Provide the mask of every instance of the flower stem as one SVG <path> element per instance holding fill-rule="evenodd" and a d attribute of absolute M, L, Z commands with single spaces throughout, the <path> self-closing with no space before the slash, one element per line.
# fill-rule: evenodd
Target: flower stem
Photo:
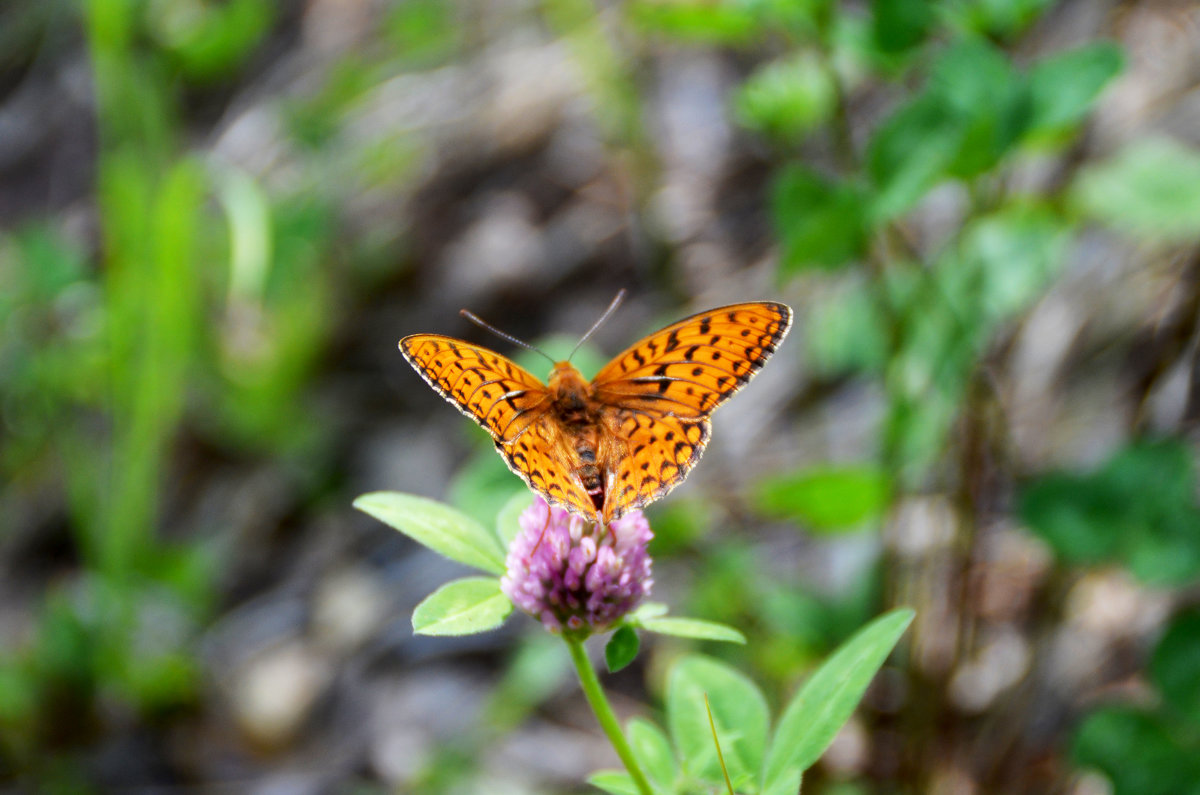
<path fill-rule="evenodd" d="M 639 791 L 643 795 L 654 795 L 650 785 L 637 763 L 630 747 L 622 732 L 617 719 L 599 681 L 598 677 L 587 656 L 582 640 L 570 638 L 564 638 L 569 650 L 579 678 L 584 694 L 601 726 Z"/>

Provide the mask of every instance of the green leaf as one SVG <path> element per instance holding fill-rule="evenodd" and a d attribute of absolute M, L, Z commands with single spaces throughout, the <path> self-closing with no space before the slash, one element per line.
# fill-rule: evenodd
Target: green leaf
<path fill-rule="evenodd" d="M 781 776 L 762 789 L 762 795 L 798 795 L 802 790 L 802 772 L 798 770 L 791 774 Z M 826 790 L 827 794 L 831 790 Z"/>
<path fill-rule="evenodd" d="M 876 619 L 844 643 L 816 670 L 795 695 L 784 711 L 772 742 L 765 769 L 764 787 L 771 790 L 781 781 L 807 769 L 819 759 L 842 726 L 853 713 L 867 687 L 913 618 L 915 612 L 906 608 L 892 611 Z"/>
<path fill-rule="evenodd" d="M 1069 191 L 1074 204 L 1086 216 L 1120 231 L 1148 241 L 1168 244 L 1192 242 L 1200 238 L 1200 151 L 1171 140 L 1158 138 L 1133 142 L 1107 160 L 1083 170 Z"/>
<path fill-rule="evenodd" d="M 735 3 L 696 2 L 692 0 L 636 0 L 626 6 L 632 26 L 644 33 L 661 33 L 683 41 L 707 44 L 745 44 L 759 35 L 758 21 L 750 9 Z"/>
<path fill-rule="evenodd" d="M 607 668 L 610 673 L 616 673 L 629 665 L 636 657 L 640 646 L 640 642 L 636 631 L 628 625 L 623 625 L 618 628 L 609 639 L 605 646 L 605 657 Z"/>
<path fill-rule="evenodd" d="M 520 515 L 533 504 L 534 497 L 530 492 L 522 490 L 511 497 L 504 505 L 496 515 L 496 529 L 498 537 L 505 546 L 510 546 L 521 531 L 519 520 Z"/>
<path fill-rule="evenodd" d="M 867 171 L 875 187 L 875 194 L 871 199 L 868 217 L 871 224 L 879 224 L 894 219 L 915 205 L 935 183 L 944 177 L 964 139 L 965 125 L 961 117 L 937 98 L 926 95 L 920 95 L 896 111 L 874 131 L 867 146 Z"/>
<path fill-rule="evenodd" d="M 1124 67 L 1123 51 L 1114 44 L 1107 42 L 1094 42 L 1084 46 L 1043 59 L 1030 70 L 1028 81 L 1031 99 L 1031 113 L 1028 134 L 1039 137 L 1054 136 L 1074 126 L 1088 114 L 1101 91 Z"/>
<path fill-rule="evenodd" d="M 942 13 L 951 27 L 968 30 L 996 38 L 1005 38 L 1014 36 L 1032 24 L 1055 0 L 962 0 L 958 2 L 943 4 Z"/>
<path fill-rule="evenodd" d="M 1196 665 L 1200 657 L 1200 611 L 1193 609 L 1175 617 L 1156 647 L 1150 663 L 1150 672 L 1163 697 L 1164 704 L 1186 716 L 1195 725 L 1200 725 L 1200 665 Z"/>
<path fill-rule="evenodd" d="M 888 359 L 888 331 L 881 304 L 872 294 L 876 286 L 859 281 L 840 285 L 831 295 L 820 297 L 805 315 L 805 341 L 811 366 L 822 375 L 835 376 L 854 372 L 881 373 Z"/>
<path fill-rule="evenodd" d="M 527 489 L 508 468 L 501 457 L 497 455 L 490 437 L 479 432 L 479 428 L 463 424 L 461 429 L 470 435 L 477 447 L 464 466 L 457 470 L 446 489 L 446 502 L 481 523 L 492 523 L 500 510 L 517 494 L 529 493 Z"/>
<path fill-rule="evenodd" d="M 412 619 L 415 634 L 453 636 L 480 633 L 499 627 L 513 610 L 513 605 L 500 590 L 499 581 L 491 577 L 470 577 L 453 581 L 442 586 L 414 608 Z"/>
<path fill-rule="evenodd" d="M 664 790 L 669 790 L 678 776 L 678 765 L 669 741 L 664 733 L 655 725 L 649 721 L 641 718 L 632 718 L 627 725 L 626 734 L 634 755 L 642 769 L 653 783 Z"/>
<path fill-rule="evenodd" d="M 592 774 L 587 779 L 588 783 L 612 795 L 641 795 L 639 790 L 627 772 L 616 770 L 602 770 Z"/>
<path fill-rule="evenodd" d="M 1113 782 L 1115 795 L 1197 795 L 1200 791 L 1200 750 L 1194 740 L 1187 742 L 1183 733 L 1173 730 L 1156 715 L 1129 707 L 1112 707 L 1099 710 L 1087 717 L 1077 731 L 1071 754 L 1079 765 L 1100 770 Z"/>
<path fill-rule="evenodd" d="M 741 632 L 723 624 L 703 620 L 678 617 L 663 617 L 639 620 L 639 625 L 646 630 L 660 634 L 697 639 L 729 642 L 745 644 L 747 639 Z"/>
<path fill-rule="evenodd" d="M 1085 474 L 1051 473 L 1028 484 L 1018 498 L 1021 518 L 1068 563 L 1087 564 L 1113 560 L 1123 563 L 1136 577 L 1150 584 L 1175 584 L 1185 582 L 1200 574 L 1200 538 L 1194 530 L 1200 526 L 1200 511 L 1193 493 L 1197 476 L 1188 446 L 1176 440 L 1156 441 L 1141 440 L 1122 449 L 1100 468 Z"/>
<path fill-rule="evenodd" d="M 471 518 L 442 503 L 418 496 L 394 492 L 375 492 L 360 496 L 353 502 L 354 507 L 380 520 L 434 551 L 452 560 L 498 575 L 505 573 L 505 556 L 495 535 Z"/>
<path fill-rule="evenodd" d="M 933 5 L 927 0 L 872 0 L 871 7 L 873 23 L 873 38 L 878 49 L 885 53 L 898 53 L 911 49 L 923 41 L 935 22 Z"/>
<path fill-rule="evenodd" d="M 834 531 L 857 526 L 881 516 L 889 505 L 891 488 L 887 472 L 872 466 L 809 468 L 766 478 L 758 486 L 755 499 L 757 507 L 768 516 L 798 520 L 816 531 Z"/>
<path fill-rule="evenodd" d="M 1026 82 L 1016 70 L 1005 53 L 981 38 L 964 38 L 941 53 L 932 67 L 926 94 L 941 106 L 953 109 L 963 127 L 962 139 L 953 159 L 946 168 L 951 175 L 966 178 L 979 174 L 995 166 L 1027 128 L 1031 105 Z"/>
<path fill-rule="evenodd" d="M 806 133 L 829 118 L 835 105 L 835 89 L 829 74 L 813 56 L 804 55 L 784 61 L 770 63 L 758 69 L 743 83 L 734 100 L 736 116 L 742 124 L 751 129 L 793 146 Z"/>
<path fill-rule="evenodd" d="M 1065 224 L 1055 212 L 1043 206 L 1017 204 L 975 221 L 964 231 L 961 249 L 939 269 L 940 283 L 945 294 L 953 300 L 960 315 L 976 322 L 982 336 L 992 329 L 988 324 L 1007 319 L 1023 311 L 1042 295 L 1063 264 L 1065 247 L 1069 239 Z"/>
<path fill-rule="evenodd" d="M 519 725 L 539 705 L 543 703 L 568 682 L 573 674 L 568 657 L 562 653 L 561 639 L 545 631 L 521 635 L 500 679 L 490 690 L 484 714 L 486 724 L 492 729 L 502 733 Z"/>
<path fill-rule="evenodd" d="M 668 677 L 666 705 L 670 733 L 684 761 L 686 773 L 711 783 L 724 782 L 704 702 L 707 696 L 729 774 L 736 788 L 756 777 L 762 762 L 768 728 L 768 711 L 764 697 L 755 684 L 737 671 L 714 659 L 693 654 L 678 661 Z"/>
<path fill-rule="evenodd" d="M 628 616 L 626 620 L 640 627 L 643 621 L 664 616 L 668 613 L 669 609 L 666 604 L 652 601 L 646 601 L 641 604 Z"/>
<path fill-rule="evenodd" d="M 802 166 L 793 165 L 784 169 L 776 180 L 772 190 L 771 207 L 775 225 L 779 233 L 782 250 L 782 272 L 792 273 L 812 268 L 836 268 L 862 255 L 866 245 L 864 202 L 860 189 L 849 183 L 835 183 Z"/>

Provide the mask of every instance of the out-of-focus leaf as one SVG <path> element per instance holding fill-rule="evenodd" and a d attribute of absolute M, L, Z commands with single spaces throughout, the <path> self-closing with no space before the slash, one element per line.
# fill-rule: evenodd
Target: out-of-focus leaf
<path fill-rule="evenodd" d="M 682 658 L 673 668 L 668 679 L 666 704 L 668 725 L 676 747 L 685 761 L 686 773 L 707 782 L 720 783 L 724 781 L 705 705 L 706 693 L 729 774 L 735 787 L 758 776 L 766 743 L 769 717 L 765 699 L 755 684 L 737 671 L 711 658 L 694 655 Z"/>
<path fill-rule="evenodd" d="M 1112 782 L 1115 795 L 1197 795 L 1200 791 L 1200 747 L 1186 741 L 1153 714 L 1126 707 L 1110 707 L 1094 712 L 1086 718 L 1076 733 L 1073 744 L 1072 754 L 1077 764 L 1102 771 Z"/>
<path fill-rule="evenodd" d="M 704 640 L 710 640 L 746 644 L 746 638 L 741 632 L 723 624 L 703 620 L 678 617 L 644 618 L 637 623 L 645 629 L 654 633 Z"/>
<path fill-rule="evenodd" d="M 889 220 L 909 209 L 939 180 L 949 177 L 969 178 L 991 169 L 1008 153 L 1027 127 L 1031 105 L 1027 84 L 1004 53 L 981 39 L 967 36 L 940 53 L 932 65 L 925 91 L 897 110 L 877 128 L 868 145 L 867 168 L 877 191 L 872 202 L 871 219 L 876 222 Z"/>
<path fill-rule="evenodd" d="M 702 537 L 712 529 L 715 519 L 714 512 L 711 505 L 701 498 L 682 498 L 655 502 L 647 511 L 649 520 L 654 532 L 654 537 L 651 543 L 650 550 L 655 557 L 672 554 L 676 550 L 691 544 L 697 539 Z"/>
<path fill-rule="evenodd" d="M 819 759 L 842 726 L 852 715 L 867 687 L 912 620 L 915 612 L 906 608 L 892 611 L 878 618 L 858 632 L 823 663 L 803 685 L 786 707 L 772 741 L 765 768 L 764 784 L 769 790 L 781 779 L 788 779 L 807 769 Z"/>
<path fill-rule="evenodd" d="M 805 167 L 792 165 L 783 171 L 774 184 L 771 201 L 772 213 L 782 246 L 782 271 L 788 274 L 811 268 L 836 268 L 860 256 L 865 248 L 864 200 L 860 190 L 852 184 L 831 182 Z"/>
<path fill-rule="evenodd" d="M 762 788 L 762 795 L 795 795 L 802 791 L 802 772 L 796 771 L 789 775 L 785 774 L 778 777 Z M 825 790 L 826 795 L 830 794 L 830 789 Z"/>
<path fill-rule="evenodd" d="M 943 12 L 949 24 L 959 29 L 998 38 L 1007 38 L 1017 35 L 1035 21 L 1055 0 L 964 0 L 960 2 L 944 4 Z"/>
<path fill-rule="evenodd" d="M 629 722 L 625 731 L 635 757 L 649 779 L 657 786 L 668 791 L 678 775 L 678 765 L 669 741 L 665 734 L 655 725 L 649 721 L 641 718 L 633 718 Z"/>
<path fill-rule="evenodd" d="M 932 67 L 926 94 L 940 105 L 954 110 L 963 126 L 963 135 L 957 153 L 947 169 L 951 175 L 967 178 L 991 169 L 1009 150 L 1025 130 L 1030 112 L 1030 101 L 1025 80 L 1016 70 L 1005 53 L 981 39 L 967 38 L 956 43 L 940 55 Z"/>
<path fill-rule="evenodd" d="M 570 680 L 572 672 L 567 656 L 563 654 L 561 639 L 544 632 L 523 634 L 497 685 L 491 689 L 486 708 L 487 726 L 500 731 L 517 726 L 540 704 L 550 697 Z"/>
<path fill-rule="evenodd" d="M 760 34 L 759 22 L 754 12 L 743 4 L 728 2 L 699 2 L 695 0 L 635 0 L 626 6 L 630 21 L 634 27 L 645 33 L 665 34 L 675 39 L 696 43 L 738 45 L 747 43 Z"/>
<path fill-rule="evenodd" d="M 225 76 L 240 66 L 268 32 L 275 13 L 275 5 L 265 0 L 230 0 L 226 2 L 172 2 L 168 0 L 147 3 L 147 27 L 163 48 L 175 55 L 181 67 L 192 77 L 203 80 L 212 80 Z"/>
<path fill-rule="evenodd" d="M 1107 160 L 1087 168 L 1079 175 L 1071 189 L 1072 201 L 1086 216 L 1119 230 L 1150 242 L 1179 243 L 1194 241 L 1200 237 L 1200 154 L 1197 150 L 1167 139 L 1149 139 L 1132 143 Z"/>
<path fill-rule="evenodd" d="M 1087 564 L 1113 560 L 1123 563 L 1137 578 L 1152 584 L 1182 583 L 1200 574 L 1200 537 L 1195 530 L 1200 524 L 1200 511 L 1194 498 L 1195 472 L 1188 447 L 1177 441 L 1138 441 L 1117 452 L 1106 464 L 1094 472 L 1083 474 L 1050 473 L 1025 486 L 1020 497 L 1020 515 L 1068 563 Z"/>
<path fill-rule="evenodd" d="M 1122 50 L 1114 44 L 1106 42 L 1096 42 L 1040 60 L 1030 71 L 1028 78 L 1031 101 L 1031 116 L 1027 134 L 1040 138 L 1055 135 L 1073 126 L 1085 117 L 1102 90 L 1122 69 L 1124 61 Z"/>
<path fill-rule="evenodd" d="M 465 464 L 453 476 L 447 488 L 447 501 L 466 514 L 481 523 L 491 523 L 503 508 L 518 495 L 530 493 L 526 487 L 515 474 L 510 471 L 485 434 L 477 433 L 474 427 L 463 426 L 464 432 L 468 432 L 481 443 Z"/>
<path fill-rule="evenodd" d="M 835 93 L 833 84 L 828 73 L 813 56 L 803 56 L 779 62 L 770 63 L 758 70 L 745 81 L 735 97 L 735 113 L 744 126 L 787 143 L 794 144 L 812 128 L 828 119 L 834 107 Z"/>
<path fill-rule="evenodd" d="M 640 795 L 639 790 L 627 772 L 616 770 L 604 770 L 591 774 L 587 779 L 588 783 L 611 795 Z"/>
<path fill-rule="evenodd" d="M 769 477 L 757 487 L 756 502 L 759 509 L 770 516 L 797 520 L 816 531 L 833 531 L 855 527 L 866 521 L 877 518 L 886 510 L 890 497 L 890 483 L 887 474 L 878 468 L 869 466 L 825 467 L 810 468 Z"/>
<path fill-rule="evenodd" d="M 837 375 L 850 372 L 878 373 L 885 367 L 888 353 L 887 330 L 879 302 L 871 293 L 873 285 L 858 282 L 847 285 L 814 304 L 804 318 L 806 332 L 803 336 L 813 370 L 825 375 Z"/>
<path fill-rule="evenodd" d="M 871 6 L 873 23 L 873 37 L 876 45 L 883 53 L 898 53 L 911 49 L 922 42 L 932 27 L 935 20 L 933 4 L 928 0 L 872 0 Z"/>
<path fill-rule="evenodd" d="M 1061 266 L 1068 237 L 1065 225 L 1056 213 L 1042 206 L 1013 205 L 972 222 L 964 234 L 960 250 L 939 268 L 940 286 L 964 321 L 979 323 L 980 332 L 990 331 L 988 323 L 1006 319 L 1023 310 L 1042 294 Z"/>
<path fill-rule="evenodd" d="M 406 0 L 392 6 L 383 22 L 383 31 L 392 49 L 408 65 L 423 65 L 436 63 L 453 54 L 458 46 L 463 27 L 455 17 L 456 5 L 438 0 Z"/>
<path fill-rule="evenodd" d="M 426 635 L 453 636 L 480 633 L 499 627 L 513 610 L 513 605 L 500 590 L 499 581 L 492 577 L 470 577 L 453 581 L 442 586 L 414 608 L 412 619 L 414 633 Z"/>
<path fill-rule="evenodd" d="M 525 489 L 514 494 L 504 505 L 496 515 L 496 528 L 498 536 L 505 547 L 510 546 L 521 531 L 519 520 L 520 515 L 533 504 L 534 495 Z"/>
<path fill-rule="evenodd" d="M 498 575 L 505 572 L 505 556 L 495 535 L 469 517 L 442 503 L 418 496 L 394 492 L 375 492 L 360 496 L 354 502 L 354 507 L 380 520 L 427 547 L 452 560 Z"/>
<path fill-rule="evenodd" d="M 1200 658 L 1200 612 L 1194 609 L 1175 617 L 1156 647 L 1150 665 L 1150 672 L 1163 697 L 1164 704 L 1172 711 L 1178 711 L 1192 721 L 1194 726 L 1200 726 L 1200 666 L 1197 662 Z"/>
<path fill-rule="evenodd" d="M 965 133 L 965 126 L 960 115 L 933 96 L 920 95 L 897 110 L 874 131 L 867 146 L 867 171 L 875 187 L 869 210 L 869 220 L 873 225 L 893 219 L 913 206 L 946 172 L 961 146 Z"/>
<path fill-rule="evenodd" d="M 612 634 L 605 646 L 605 659 L 607 668 L 610 673 L 616 673 L 629 665 L 636 657 L 640 647 L 640 641 L 636 631 L 631 626 L 625 625 L 620 627 Z"/>

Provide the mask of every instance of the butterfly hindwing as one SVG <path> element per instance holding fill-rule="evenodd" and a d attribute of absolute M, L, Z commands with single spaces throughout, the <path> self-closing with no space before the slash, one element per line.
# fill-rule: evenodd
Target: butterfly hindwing
<path fill-rule="evenodd" d="M 581 483 L 567 454 L 569 448 L 563 441 L 561 429 L 553 416 L 545 412 L 520 435 L 506 442 L 496 440 L 496 447 L 511 469 L 521 477 L 533 490 L 542 495 L 550 502 L 561 505 L 574 512 L 589 517 L 596 511 Z"/>
<path fill-rule="evenodd" d="M 604 521 L 611 521 L 629 510 L 646 505 L 664 496 L 682 481 L 698 461 L 709 439 L 712 426 L 707 418 L 681 418 L 670 415 L 630 409 L 618 409 L 616 413 L 617 423 L 615 434 L 623 441 L 624 453 L 616 462 L 614 484 L 604 504 Z"/>

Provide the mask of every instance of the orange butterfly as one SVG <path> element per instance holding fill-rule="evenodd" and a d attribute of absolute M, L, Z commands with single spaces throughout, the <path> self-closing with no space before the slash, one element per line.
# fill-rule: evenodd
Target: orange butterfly
<path fill-rule="evenodd" d="M 405 358 L 435 390 L 488 431 L 509 467 L 547 501 L 604 524 L 662 497 L 681 482 L 699 458 L 710 436 L 710 414 L 758 371 L 790 330 L 792 309 L 777 302 L 751 302 L 712 309 L 681 320 L 647 336 L 610 361 L 589 384 L 569 361 L 556 362 L 546 385 L 512 361 L 485 348 L 442 335 L 419 334 L 406 337 L 398 343 Z"/>

